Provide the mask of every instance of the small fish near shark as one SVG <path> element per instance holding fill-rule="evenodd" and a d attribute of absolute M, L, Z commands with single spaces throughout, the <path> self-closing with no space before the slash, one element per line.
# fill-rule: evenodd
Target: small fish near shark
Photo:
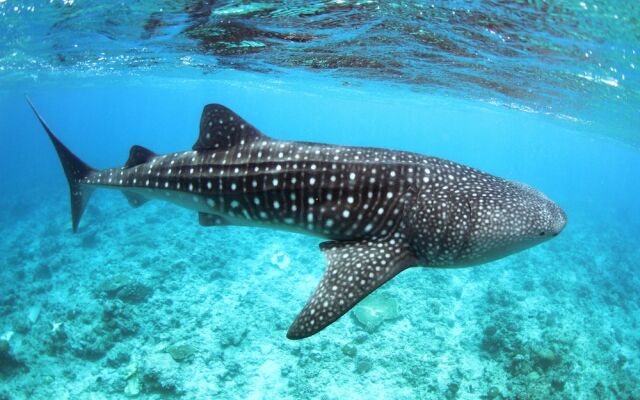
<path fill-rule="evenodd" d="M 488 262 L 541 243 L 559 234 L 566 224 L 566 214 L 558 205 L 531 187 L 506 180 L 448 160 L 403 151 L 279 140 L 268 137 L 224 105 L 206 104 L 201 117 L 199 136 L 191 151 L 160 155 L 134 144 L 124 167 L 99 170 L 93 169 L 72 153 L 52 132 L 31 102 L 27 99 L 58 154 L 70 187 L 72 228 L 75 233 L 89 197 L 96 187 L 121 190 L 134 208 L 151 199 L 161 199 L 197 211 L 202 226 L 245 225 L 297 231 L 329 239 L 319 245 L 327 260 L 327 267 L 317 288 L 287 332 L 289 339 L 301 339 L 315 334 L 338 319 L 373 291 L 408 267 L 463 267 Z"/>

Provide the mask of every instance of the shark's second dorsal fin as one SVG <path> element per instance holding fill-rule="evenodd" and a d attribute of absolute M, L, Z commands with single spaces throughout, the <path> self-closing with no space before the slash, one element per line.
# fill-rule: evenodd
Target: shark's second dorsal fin
<path fill-rule="evenodd" d="M 335 321 L 368 295 L 400 272 L 419 263 L 405 244 L 397 240 L 374 239 L 349 242 L 325 242 L 320 245 L 327 259 L 327 268 L 316 290 L 289 329 L 287 335 L 288 339 L 301 339 L 312 335 L 323 329 Z"/>
<path fill-rule="evenodd" d="M 154 157 L 156 157 L 156 154 L 150 150 L 144 147 L 137 145 L 133 145 L 130 149 L 129 158 L 125 164 L 125 168 L 127 168 L 139 165 L 145 163 L 149 161 Z"/>
<path fill-rule="evenodd" d="M 219 104 L 210 104 L 205 106 L 201 117 L 199 137 L 192 150 L 223 150 L 244 143 L 249 143 L 266 138 L 262 133 L 231 110 L 224 106 Z"/>

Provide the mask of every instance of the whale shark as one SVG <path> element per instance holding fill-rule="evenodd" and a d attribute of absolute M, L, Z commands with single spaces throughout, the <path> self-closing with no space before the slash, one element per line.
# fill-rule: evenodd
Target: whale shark
<path fill-rule="evenodd" d="M 196 211 L 201 226 L 247 225 L 301 232 L 327 239 L 319 245 L 326 258 L 326 269 L 316 289 L 288 330 L 288 339 L 302 339 L 313 335 L 330 325 L 376 289 L 409 267 L 462 267 L 486 263 L 539 244 L 559 234 L 567 222 L 566 213 L 545 195 L 529 186 L 507 180 L 449 160 L 403 151 L 374 148 L 279 140 L 267 136 L 224 105 L 210 104 L 205 106 L 200 120 L 199 135 L 191 150 L 161 155 L 139 145 L 132 146 L 125 166 L 99 170 L 92 168 L 71 152 L 50 129 L 31 101 L 26 98 L 57 152 L 70 188 L 72 231 L 76 232 L 90 196 L 96 188 L 119 189 L 134 208 L 152 199 L 165 200 Z"/>

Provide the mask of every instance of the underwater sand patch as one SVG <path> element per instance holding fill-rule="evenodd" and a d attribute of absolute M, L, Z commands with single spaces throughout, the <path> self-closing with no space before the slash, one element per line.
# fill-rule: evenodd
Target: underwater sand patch
<path fill-rule="evenodd" d="M 271 263 L 275 265 L 282 270 L 285 270 L 289 268 L 291 262 L 289 257 L 286 253 L 282 252 L 276 252 L 271 258 Z"/>
<path fill-rule="evenodd" d="M 354 308 L 353 314 L 356 320 L 366 331 L 371 332 L 375 331 L 384 321 L 392 320 L 399 317 L 397 302 L 392 296 L 386 293 L 375 293 L 375 292 L 363 300 Z"/>

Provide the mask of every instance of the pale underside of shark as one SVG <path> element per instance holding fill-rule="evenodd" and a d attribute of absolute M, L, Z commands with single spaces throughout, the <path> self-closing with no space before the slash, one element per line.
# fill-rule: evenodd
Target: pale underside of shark
<path fill-rule="evenodd" d="M 405 269 L 412 266 L 449 267 L 473 265 L 489 261 L 532 246 L 558 234 L 567 222 L 564 212 L 548 198 L 528 186 L 508 181 L 450 161 L 402 151 L 276 140 L 268 137 L 226 107 L 216 104 L 207 105 L 202 114 L 199 137 L 191 151 L 160 155 L 140 146 L 133 146 L 126 164 L 120 168 L 96 170 L 88 166 L 64 146 L 29 102 L 57 151 L 69 183 L 71 195 L 72 226 L 75 233 L 90 195 L 95 188 L 120 189 L 135 208 L 150 199 L 162 199 L 196 211 L 202 226 L 247 225 L 298 231 L 330 239 L 319 246 L 327 258 L 327 268 L 317 288 L 289 329 L 286 337 L 296 339 L 311 336 L 331 324 L 366 296 Z"/>

